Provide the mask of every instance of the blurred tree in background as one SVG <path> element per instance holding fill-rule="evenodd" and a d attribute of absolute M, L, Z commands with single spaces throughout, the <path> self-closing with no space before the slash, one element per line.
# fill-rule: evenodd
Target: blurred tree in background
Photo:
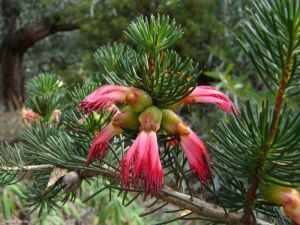
<path fill-rule="evenodd" d="M 95 71 L 95 66 L 91 55 L 101 44 L 120 40 L 127 42 L 126 38 L 122 35 L 122 31 L 129 23 L 133 19 L 139 15 L 162 14 L 168 14 L 181 24 L 185 34 L 183 39 L 175 45 L 175 49 L 184 56 L 188 55 L 197 62 L 205 70 L 211 70 L 221 65 L 221 70 L 225 70 L 224 66 L 245 60 L 237 43 L 233 37 L 233 33 L 244 16 L 244 8 L 250 0 L 240 0 L 236 1 L 224 0 L 211 1 L 207 0 L 195 0 L 187 1 L 179 0 L 157 1 L 118 0 L 72 1 L 68 0 L 60 1 L 53 0 L 49 1 L 44 0 L 32 1 L 2 0 L 0 26 L 0 32 L 1 50 L 2 99 L 6 107 L 17 108 L 21 106 L 24 101 L 24 84 L 26 76 L 33 76 L 41 72 L 54 72 L 64 74 L 64 78 L 71 83 L 74 79 L 81 81 Z M 246 71 L 246 67 L 234 68 L 235 73 Z M 79 29 L 80 24 L 80 30 L 73 32 L 55 33 Z M 202 83 L 206 82 L 207 78 L 201 76 Z M 21 65 L 24 57 L 25 63 Z M 18 39 L 14 37 L 23 37 Z"/>
<path fill-rule="evenodd" d="M 241 50 L 234 38 L 234 32 L 243 16 L 243 11 L 249 0 L 241 0 L 235 1 L 219 0 L 215 1 L 205 0 L 197 0 L 185 1 L 181 0 L 155 1 L 143 1 L 129 0 L 121 1 L 111 0 L 100 4 L 96 4 L 93 8 L 93 14 L 95 18 L 91 23 L 86 23 L 81 26 L 80 42 L 83 47 L 82 52 L 84 52 L 83 57 L 84 68 L 95 68 L 95 65 L 91 67 L 90 63 L 93 62 L 90 51 L 94 51 L 101 45 L 110 42 L 122 40 L 128 43 L 126 39 L 122 34 L 122 29 L 128 25 L 130 21 L 140 15 L 148 16 L 151 14 L 164 14 L 176 19 L 181 26 L 185 35 L 173 48 L 184 56 L 189 56 L 194 60 L 199 63 L 201 68 L 205 70 L 215 68 L 222 60 L 230 60 L 234 62 Z M 236 51 L 231 51 L 233 47 Z M 99 22 L 104 20 L 105 23 Z"/>
<path fill-rule="evenodd" d="M 16 109 L 21 107 L 25 99 L 25 92 L 24 88 L 25 80 L 24 68 L 22 63 L 25 53 L 38 42 L 58 32 L 71 31 L 79 28 L 79 19 L 82 20 L 84 18 L 79 13 L 82 8 L 83 3 L 72 3 L 72 1 L 28 1 L 6 0 L 1 0 L 1 42 L 0 55 L 3 93 L 2 96 L 6 109 Z"/>

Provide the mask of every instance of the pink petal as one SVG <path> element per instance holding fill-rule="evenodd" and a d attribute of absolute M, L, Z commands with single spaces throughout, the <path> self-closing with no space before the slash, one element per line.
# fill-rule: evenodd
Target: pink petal
<path fill-rule="evenodd" d="M 161 187 L 162 189 L 163 181 L 163 169 L 160 161 L 156 133 L 153 131 L 147 132 L 141 131 L 137 137 L 133 144 L 126 153 L 121 163 L 121 171 L 123 183 L 124 187 L 136 186 L 138 178 L 143 178 L 142 183 L 145 193 L 149 193 L 156 194 Z"/>
<path fill-rule="evenodd" d="M 110 123 L 101 131 L 100 131 L 93 141 L 93 142 L 88 154 L 86 164 L 89 165 L 98 157 L 100 158 L 100 159 L 104 157 L 110 140 L 116 135 L 120 134 L 122 131 L 122 129 L 113 125 L 114 124 Z"/>
<path fill-rule="evenodd" d="M 125 87 L 118 85 L 104 85 L 98 88 L 94 91 L 95 95 L 98 95 L 110 93 L 115 91 L 119 91 L 121 89 Z"/>
<path fill-rule="evenodd" d="M 221 107 L 224 111 L 228 112 L 232 112 L 233 111 L 238 114 L 239 114 L 239 112 L 235 105 L 232 102 L 224 93 L 217 89 L 213 87 L 209 86 L 197 86 L 192 92 L 191 94 L 184 99 L 183 100 L 184 103 L 190 104 L 194 102 L 212 103 L 217 105 Z"/>
<path fill-rule="evenodd" d="M 188 134 L 190 135 L 181 135 L 180 138 L 180 143 L 188 159 L 190 166 L 191 170 L 196 171 L 201 181 L 206 181 L 209 177 L 209 169 L 207 163 L 208 162 L 209 163 L 210 162 L 210 158 L 205 146 L 202 142 L 193 131 L 189 128 L 188 128 L 190 133 Z"/>
<path fill-rule="evenodd" d="M 88 111 L 88 112 L 100 110 L 102 108 L 108 107 L 115 103 L 125 103 L 127 94 L 131 91 L 129 88 L 117 85 L 104 85 L 97 89 L 86 97 L 79 105 L 79 109 Z"/>
<path fill-rule="evenodd" d="M 125 187 L 130 187 L 130 174 L 131 168 L 130 170 L 131 164 L 131 162 L 134 161 L 134 156 L 138 148 L 139 141 L 137 136 L 137 138 L 133 143 L 131 147 L 127 151 L 121 162 L 121 172 L 122 176 L 123 184 Z"/>
<path fill-rule="evenodd" d="M 162 187 L 164 182 L 163 179 L 163 168 L 160 159 L 159 154 L 159 150 L 158 146 L 156 133 L 153 131 L 151 131 L 149 136 L 150 136 L 149 154 L 148 158 L 149 158 L 148 162 L 150 162 L 148 174 L 146 176 L 147 184 L 149 191 L 153 193 L 157 193 Z"/>
<path fill-rule="evenodd" d="M 146 132 L 142 132 L 139 134 L 138 143 L 138 148 L 136 153 L 135 164 L 133 170 L 133 175 L 134 175 L 133 179 L 136 181 L 137 181 L 140 174 L 143 173 L 144 170 L 146 166 L 144 163 L 145 163 L 145 158 L 147 158 L 147 156 L 146 156 L 149 146 L 149 138 Z"/>

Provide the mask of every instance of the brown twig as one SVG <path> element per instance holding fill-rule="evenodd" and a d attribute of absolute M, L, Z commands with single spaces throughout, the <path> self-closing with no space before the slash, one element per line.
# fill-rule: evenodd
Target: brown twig
<path fill-rule="evenodd" d="M 223 208 L 221 208 L 215 205 L 194 197 L 192 201 L 190 196 L 180 192 L 174 190 L 166 186 L 161 191 L 159 195 L 160 199 L 166 203 L 172 204 L 181 208 L 184 208 L 200 215 L 205 217 L 212 218 L 216 219 L 223 223 L 234 225 L 241 224 L 242 215 L 237 213 L 226 213 Z M 83 168 L 78 171 L 80 175 L 83 179 L 86 179 L 99 176 L 103 176 L 112 179 L 117 180 L 120 176 L 118 172 L 112 170 L 105 166 L 101 168 L 97 168 L 89 167 Z M 31 165 L 33 166 L 15 167 L 0 167 L 0 172 L 15 172 L 22 171 L 27 172 L 32 171 L 51 170 L 56 167 L 52 165 Z M 270 225 L 272 224 L 259 219 L 257 219 L 257 225 Z M 66 169 L 74 170 L 71 167 Z"/>

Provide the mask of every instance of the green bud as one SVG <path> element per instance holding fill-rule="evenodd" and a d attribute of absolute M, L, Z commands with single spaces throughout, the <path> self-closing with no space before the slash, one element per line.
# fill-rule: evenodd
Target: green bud
<path fill-rule="evenodd" d="M 263 184 L 262 181 L 259 185 L 259 189 L 260 193 L 264 196 L 264 198 L 270 202 L 275 204 L 282 205 L 283 201 L 283 197 L 282 193 L 287 193 L 293 191 L 293 188 L 289 187 L 282 186 L 275 184 Z"/>
<path fill-rule="evenodd" d="M 138 119 L 141 125 L 141 129 L 148 131 L 149 130 L 155 130 L 155 131 L 159 130 L 161 121 L 162 119 L 162 114 L 161 110 L 157 107 L 156 106 L 153 106 L 149 107 L 145 110 L 139 115 Z"/>
<path fill-rule="evenodd" d="M 128 96 L 127 100 L 129 104 L 134 112 L 141 112 L 147 108 L 153 105 L 153 102 L 151 96 L 144 91 L 139 89 L 134 89 L 133 92 L 134 93 L 133 96 Z"/>
<path fill-rule="evenodd" d="M 181 122 L 181 120 L 176 113 L 169 109 L 163 109 L 162 112 L 162 125 L 164 130 L 171 133 L 177 133 L 177 124 Z"/>
<path fill-rule="evenodd" d="M 132 107 L 130 105 L 126 105 L 128 106 L 123 107 L 120 114 L 117 114 L 113 119 L 113 123 L 118 126 L 121 127 L 129 129 L 137 129 L 140 125 L 138 119 L 138 115 L 137 113 L 133 111 Z"/>

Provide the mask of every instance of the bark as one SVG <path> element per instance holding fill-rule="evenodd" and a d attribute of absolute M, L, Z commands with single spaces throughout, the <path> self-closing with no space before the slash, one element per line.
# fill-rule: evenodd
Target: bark
<path fill-rule="evenodd" d="M 79 28 L 76 24 L 59 24 L 58 20 L 53 20 L 49 22 L 45 20 L 45 21 L 27 26 L 12 33 L 7 35 L 4 40 L 2 44 L 1 59 L 1 65 L 3 88 L 3 96 L 4 104 L 7 110 L 16 109 L 20 108 L 23 104 L 25 99 L 25 90 L 24 88 L 25 76 L 22 65 L 23 57 L 26 51 L 36 43 L 41 40 L 51 35 L 61 31 L 71 31 Z"/>
<path fill-rule="evenodd" d="M 72 31 L 79 28 L 78 24 L 68 23 L 63 23 L 59 17 L 44 18 L 43 20 L 26 26 L 16 30 L 16 19 L 19 15 L 19 11 L 12 0 L 2 0 L 1 5 L 2 15 L 5 23 L 4 34 L 4 38 L 0 50 L 0 69 L 2 76 L 3 91 L 2 96 L 4 105 L 7 111 L 14 109 L 19 109 L 23 105 L 25 98 L 25 91 L 24 87 L 25 77 L 24 71 L 22 65 L 23 57 L 27 50 L 41 40 L 49 36 L 58 32 Z"/>
<path fill-rule="evenodd" d="M 21 106 L 24 101 L 24 73 L 22 68 L 22 64 L 23 54 L 17 51 L 11 50 L 6 47 L 2 48 L 1 60 L 1 64 L 3 91 L 3 102 L 5 106 L 6 110 L 17 109 L 21 108 Z"/>

